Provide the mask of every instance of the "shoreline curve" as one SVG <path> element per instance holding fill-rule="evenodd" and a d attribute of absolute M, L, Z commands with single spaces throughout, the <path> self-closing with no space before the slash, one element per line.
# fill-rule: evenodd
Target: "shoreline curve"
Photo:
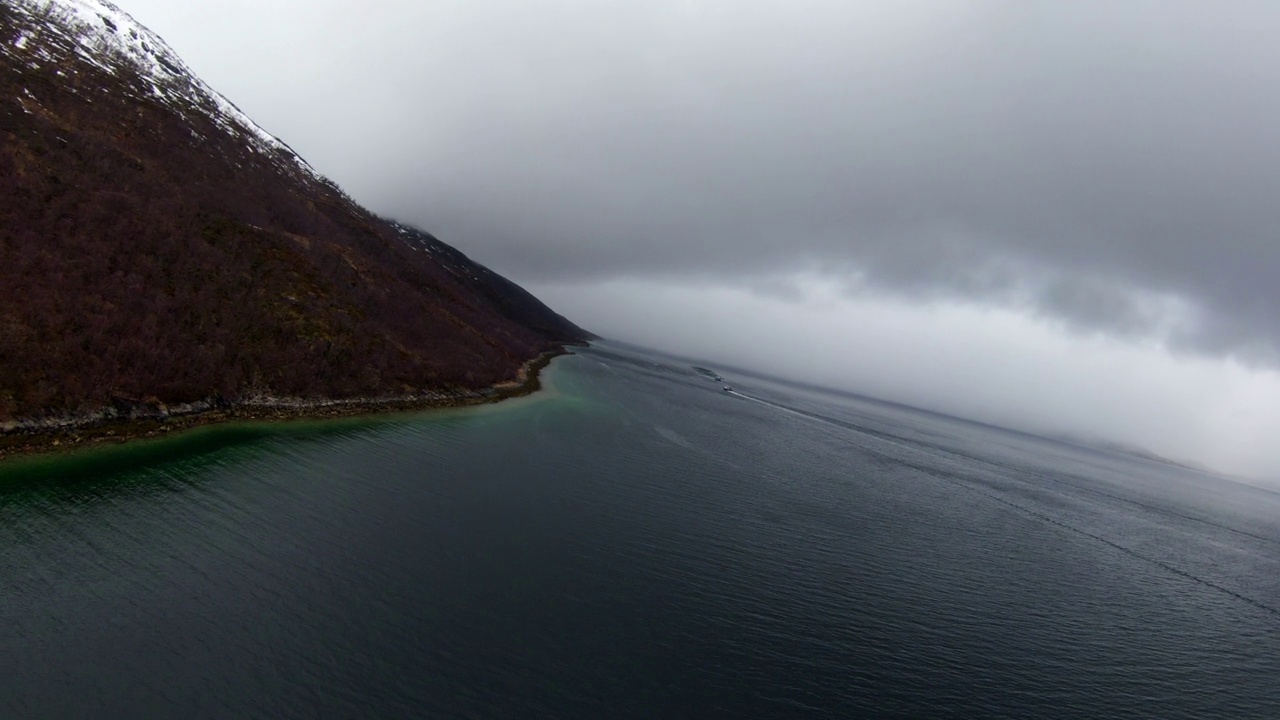
<path fill-rule="evenodd" d="M 0 465 L 12 458 L 62 454 L 93 447 L 124 444 L 130 441 L 163 437 L 202 427 L 245 421 L 321 420 L 484 405 L 533 394 L 542 388 L 540 374 L 555 357 L 574 354 L 562 345 L 541 353 L 523 364 L 513 380 L 496 384 L 479 391 L 444 391 L 420 396 L 339 399 L 315 399 L 283 398 L 244 402 L 197 412 L 159 417 L 111 419 L 103 421 L 29 430 L 21 427 L 0 432 Z"/>

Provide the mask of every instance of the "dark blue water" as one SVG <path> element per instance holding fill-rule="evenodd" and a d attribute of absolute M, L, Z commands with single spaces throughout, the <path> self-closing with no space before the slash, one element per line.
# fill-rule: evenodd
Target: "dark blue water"
<path fill-rule="evenodd" d="M 1221 478 L 1116 454 L 1094 451 L 885 404 L 726 375 L 741 395 L 731 395 L 678 361 L 607 345 L 554 362 L 547 393 L 497 406 L 374 422 L 222 428 L 78 458 L 0 466 L 0 717 L 1079 717 L 1280 717 L 1280 495 Z"/>

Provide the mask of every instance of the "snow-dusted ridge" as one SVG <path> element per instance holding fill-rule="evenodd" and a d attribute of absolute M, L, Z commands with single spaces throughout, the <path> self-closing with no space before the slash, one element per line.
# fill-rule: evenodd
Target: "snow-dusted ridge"
<path fill-rule="evenodd" d="M 259 126 L 227 99 L 198 78 L 165 41 L 108 0 L 4 0 L 20 10 L 50 19 L 46 28 L 71 43 L 80 58 L 108 72 L 115 72 L 117 63 L 128 63 L 141 77 L 154 97 L 173 106 L 189 106 L 201 112 L 222 129 L 246 139 L 249 146 L 277 162 L 284 161 L 315 181 L 334 186 L 283 142 Z M 52 58 L 47 46 L 51 38 L 41 36 L 19 35 L 12 49 L 31 54 L 37 60 Z"/>
<path fill-rule="evenodd" d="M 419 230 L 388 219 L 387 223 L 410 249 L 428 254 L 442 267 L 454 276 L 464 280 L 479 280 L 481 276 L 502 279 L 499 275 L 473 261 L 460 251 Z"/>

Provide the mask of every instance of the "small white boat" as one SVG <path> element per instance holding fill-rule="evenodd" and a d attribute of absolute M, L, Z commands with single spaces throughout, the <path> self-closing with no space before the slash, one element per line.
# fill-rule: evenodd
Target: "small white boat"
<path fill-rule="evenodd" d="M 733 388 L 729 385 L 725 385 L 722 389 L 726 392 L 732 392 Z"/>

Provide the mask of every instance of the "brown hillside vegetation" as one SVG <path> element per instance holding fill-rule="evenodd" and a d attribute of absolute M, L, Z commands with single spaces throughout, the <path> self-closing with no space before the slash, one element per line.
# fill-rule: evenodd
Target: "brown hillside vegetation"
<path fill-rule="evenodd" d="M 445 389 L 477 389 L 512 378 L 522 363 L 559 343 L 579 341 L 589 336 L 520 289 L 428 235 L 405 229 L 372 215 L 283 151 L 265 152 L 195 99 L 166 100 L 149 89 L 149 80 L 122 58 L 103 57 L 92 63 L 39 12 L 4 3 L 0 13 L 0 422 L 89 412 L 127 399 L 178 403 L 217 398 L 224 402 L 260 395 L 318 398 L 373 396 Z"/>

